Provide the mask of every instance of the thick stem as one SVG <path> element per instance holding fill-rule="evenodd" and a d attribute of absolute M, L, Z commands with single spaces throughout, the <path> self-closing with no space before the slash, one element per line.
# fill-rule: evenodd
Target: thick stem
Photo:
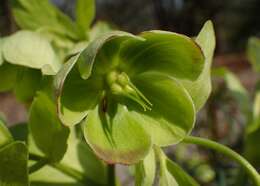
<path fill-rule="evenodd" d="M 108 167 L 108 185 L 111 186 L 116 186 L 116 178 L 115 169 L 115 165 L 113 164 L 109 164 Z"/>
<path fill-rule="evenodd" d="M 34 164 L 30 167 L 29 168 L 29 173 L 31 174 L 37 171 L 43 167 L 47 164 L 48 164 L 48 163 L 47 159 L 43 159 L 39 161 Z"/>
<path fill-rule="evenodd" d="M 260 186 L 260 176 L 253 166 L 244 158 L 234 151 L 227 147 L 223 145 L 210 140 L 197 137 L 188 136 L 182 141 L 185 143 L 189 143 L 199 145 L 210 148 L 222 153 L 227 156 L 231 158 L 237 162 L 242 166 L 244 167 L 244 168 L 250 176 L 251 176 L 252 180 L 256 186 Z"/>
<path fill-rule="evenodd" d="M 64 164 L 60 163 L 53 163 L 49 162 L 47 158 L 39 156 L 40 155 L 33 154 L 29 154 L 29 159 L 31 160 L 38 161 L 35 165 L 35 169 L 36 167 L 36 166 L 39 162 L 39 165 L 41 164 L 40 162 L 47 162 L 43 165 L 49 164 L 48 165 L 58 170 L 68 176 L 75 179 L 76 180 L 80 182 L 84 185 L 94 185 L 93 181 L 89 179 L 82 173 Z M 36 170 L 38 170 L 44 166 L 40 167 L 40 166 L 36 168 L 39 168 Z M 29 171 L 31 174 L 31 170 L 33 166 L 32 166 Z"/>

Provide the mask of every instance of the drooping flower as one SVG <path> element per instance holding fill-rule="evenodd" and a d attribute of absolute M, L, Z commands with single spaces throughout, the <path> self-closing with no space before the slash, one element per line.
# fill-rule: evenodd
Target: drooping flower
<path fill-rule="evenodd" d="M 70 126 L 81 122 L 86 141 L 97 155 L 107 162 L 130 164 L 137 162 L 145 157 L 153 144 L 160 146 L 165 146 L 175 144 L 182 140 L 190 132 L 194 125 L 196 112 L 204 103 L 210 91 L 209 71 L 214 45 L 209 45 L 207 49 L 202 51 L 200 47 L 206 47 L 205 32 L 212 31 L 212 24 L 208 22 L 197 38 L 198 43 L 186 36 L 170 32 L 160 31 L 152 31 L 144 32 L 137 36 L 124 32 L 111 32 L 93 41 L 81 52 L 72 56 L 59 73 L 56 80 L 59 117 L 64 124 Z M 201 95 L 198 95 L 198 88 L 201 89 Z M 206 85 L 207 89 L 202 90 Z M 205 76 L 203 80 L 199 78 Z"/>

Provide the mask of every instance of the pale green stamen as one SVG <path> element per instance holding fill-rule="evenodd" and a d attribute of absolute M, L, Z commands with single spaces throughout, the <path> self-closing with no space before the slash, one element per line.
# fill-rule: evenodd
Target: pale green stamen
<path fill-rule="evenodd" d="M 152 106 L 151 102 L 138 90 L 130 80 L 126 73 L 122 72 L 123 73 L 116 72 L 118 71 L 112 71 L 114 72 L 110 72 L 107 76 L 107 82 L 109 87 L 112 94 L 119 95 L 127 97 L 141 105 L 143 107 L 144 111 L 149 110 L 151 110 L 151 106 Z"/>

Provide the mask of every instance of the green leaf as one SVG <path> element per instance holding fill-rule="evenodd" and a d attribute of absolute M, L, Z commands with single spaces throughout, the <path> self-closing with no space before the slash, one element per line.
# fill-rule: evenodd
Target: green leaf
<path fill-rule="evenodd" d="M 155 71 L 167 74 L 171 76 L 183 79 L 188 79 L 195 80 L 200 74 L 203 68 L 204 62 L 204 58 L 199 46 L 191 39 L 183 35 L 170 32 L 162 31 L 148 31 L 140 34 L 140 37 L 144 38 L 146 42 L 141 42 L 137 40 L 133 40 L 126 43 L 122 48 L 120 55 L 121 61 L 123 61 L 121 69 L 123 69 L 130 77 L 134 74 L 141 73 L 147 71 Z"/>
<path fill-rule="evenodd" d="M 153 150 L 151 150 L 149 154 L 145 157 L 145 159 L 140 162 L 136 165 L 135 166 L 135 177 L 136 175 L 135 181 L 135 185 L 138 186 L 149 186 L 153 185 L 154 179 L 155 179 L 156 167 L 156 162 L 155 155 Z"/>
<path fill-rule="evenodd" d="M 95 0 L 77 0 L 76 9 L 76 19 L 78 24 L 86 31 L 88 30 L 95 16 Z"/>
<path fill-rule="evenodd" d="M 252 117 L 251 121 L 250 121 L 246 127 L 247 127 L 245 139 L 245 155 L 248 160 L 252 163 L 257 166 L 259 166 L 260 164 L 259 155 L 260 157 L 260 151 L 256 142 L 260 140 L 260 98 L 260 94 L 259 90 L 256 94 L 254 102 Z"/>
<path fill-rule="evenodd" d="M 195 41 L 201 48 L 205 56 L 205 66 L 204 64 L 203 70 L 196 81 L 189 81 L 185 80 L 181 81 L 191 96 L 195 105 L 197 112 L 204 105 L 208 98 L 210 94 L 211 90 L 211 65 L 212 63 L 215 46 L 216 41 L 215 36 L 213 25 L 211 21 L 207 21 L 200 32 Z"/>
<path fill-rule="evenodd" d="M 165 146 L 175 144 L 182 140 L 186 135 L 190 133 L 194 125 L 195 119 L 195 109 L 192 100 L 190 96 L 181 84 L 176 80 L 163 74 L 158 73 L 154 72 L 147 72 L 137 76 L 132 79 L 133 82 L 136 86 L 152 104 L 150 111 L 145 111 L 138 105 L 139 107 L 135 106 L 135 109 L 132 111 L 135 117 L 150 135 L 152 139 L 153 144 L 160 146 Z"/>
<path fill-rule="evenodd" d="M 72 168 L 78 171 L 83 173 L 86 177 L 86 181 L 88 181 L 88 179 L 90 183 L 94 183 L 102 185 L 105 185 L 107 182 L 107 167 L 104 162 L 99 159 L 92 151 L 88 145 L 82 141 L 80 141 L 76 139 L 71 139 L 70 137 L 68 144 L 68 149 L 66 153 L 61 162 L 63 164 L 69 165 Z"/>
<path fill-rule="evenodd" d="M 80 40 L 86 37 L 77 24 L 72 21 L 68 16 L 64 14 L 49 2 L 49 0 L 40 0 L 42 1 L 34 0 L 14 0 L 14 3 L 12 3 L 12 10 L 16 23 L 23 29 L 35 30 L 42 29 L 48 29 L 52 33 L 63 36 L 68 37 L 73 40 Z"/>
<path fill-rule="evenodd" d="M 84 184 L 79 182 L 57 170 L 54 168 L 49 166 L 45 166 L 45 167 L 34 173 L 30 175 L 30 186 L 84 186 Z"/>
<path fill-rule="evenodd" d="M 29 186 L 28 175 L 27 163 L 28 157 L 28 152 L 26 147 L 24 143 L 18 142 L 14 142 L 10 144 L 1 149 L 0 150 L 0 185 L 7 186 Z"/>
<path fill-rule="evenodd" d="M 3 122 L 0 120 L 0 149 L 4 146 L 14 141 L 13 140 L 13 139 L 10 133 Z"/>
<path fill-rule="evenodd" d="M 189 175 L 178 165 L 174 162 L 168 159 L 166 161 L 166 165 L 168 170 L 170 173 L 175 179 L 180 186 L 184 185 L 195 186 L 199 186 L 199 184 Z"/>
<path fill-rule="evenodd" d="M 3 64 L 4 60 L 2 53 L 2 48 L 4 40 L 5 39 L 0 38 L 0 66 Z"/>
<path fill-rule="evenodd" d="M 260 159 L 259 161 L 260 152 L 257 144 L 256 141 L 259 141 L 260 131 L 260 94 L 259 90 L 256 94 L 253 107 L 252 119 L 251 120 L 246 127 L 245 146 L 245 154 L 248 160 L 255 165 L 258 166 L 260 165 Z"/>
<path fill-rule="evenodd" d="M 53 161 L 57 161 L 61 160 L 65 153 L 67 149 L 67 141 L 69 133 L 69 129 L 61 124 L 56 113 L 56 109 L 55 105 L 49 97 L 42 92 L 38 92 L 38 93 L 32 104 L 30 109 L 29 122 L 29 126 L 30 130 L 37 146 L 49 159 Z"/>
<path fill-rule="evenodd" d="M 39 88 L 41 83 L 42 76 L 40 71 L 35 69 L 27 68 L 26 68 L 22 67 L 24 68 L 19 68 L 17 76 L 17 80 L 16 82 L 14 91 L 16 96 L 18 99 L 19 100 L 25 102 L 32 101 L 33 98 L 36 92 Z"/>
<path fill-rule="evenodd" d="M 52 167 L 47 165 L 48 166 L 45 166 L 41 169 L 32 174 L 30 174 L 30 185 L 33 186 L 84 186 L 84 184 L 79 182 L 76 180 L 67 175 Z"/>
<path fill-rule="evenodd" d="M 113 29 L 114 31 L 113 26 L 109 25 L 107 22 L 99 21 L 91 28 L 91 30 L 89 32 L 89 39 L 92 41 L 103 35 L 104 34 L 108 34 L 106 33 L 113 31 Z"/>
<path fill-rule="evenodd" d="M 5 63 L 0 66 L 0 72 L 1 76 L 0 81 L 0 92 L 2 92 L 9 91 L 13 89 L 16 83 L 17 77 L 18 67 L 14 65 L 9 64 L 5 62 Z"/>
<path fill-rule="evenodd" d="M 102 107 L 98 106 L 93 110 L 88 113 L 88 117 L 82 122 L 83 126 L 84 135 L 86 140 L 90 146 L 98 156 L 104 160 L 109 163 L 116 163 L 131 164 L 136 163 L 147 155 L 151 147 L 151 142 L 150 138 L 143 128 L 141 127 L 140 122 L 143 122 L 133 116 L 126 106 L 118 104 L 119 105 L 114 105 L 112 101 L 109 105 L 110 109 L 108 109 L 109 113 L 104 112 Z"/>
<path fill-rule="evenodd" d="M 5 39 L 3 47 L 3 51 L 4 59 L 10 63 L 13 64 L 37 69 L 41 69 L 42 73 L 48 75 L 55 75 L 59 70 L 61 65 L 57 58 L 57 57 L 49 41 L 40 35 L 34 32 L 26 31 L 20 31 Z"/>
<path fill-rule="evenodd" d="M 256 72 L 260 72 L 260 39 L 255 37 L 251 37 L 248 42 L 247 51 L 247 53 L 249 60 L 251 63 L 252 64 L 253 68 Z"/>
<path fill-rule="evenodd" d="M 68 166 L 73 171 L 78 172 L 85 176 L 84 180 L 77 180 L 73 178 L 59 170 L 54 168 L 49 165 L 45 166 L 38 171 L 30 175 L 31 185 L 40 186 L 81 186 L 87 185 L 96 186 L 106 185 L 106 167 L 104 163 L 99 159 L 95 156 L 88 146 L 83 142 L 70 137 L 68 143 L 68 149 L 66 153 L 60 163 L 62 165 Z"/>
<path fill-rule="evenodd" d="M 160 167 L 160 179 L 159 177 L 160 186 L 187 186 L 185 185 L 194 186 L 199 186 L 199 184 L 189 175 L 178 165 L 166 157 L 162 150 L 160 150 L 157 146 L 156 151 L 156 155 L 158 156 Z"/>
<path fill-rule="evenodd" d="M 24 141 L 22 142 L 27 143 L 28 137 L 28 127 L 26 123 L 17 123 L 19 124 L 15 124 L 15 125 L 10 127 L 9 129 L 14 139 L 14 140 L 19 141 Z"/>
<path fill-rule="evenodd" d="M 249 99 L 249 94 L 236 75 L 227 69 L 225 68 L 216 68 L 213 73 L 215 77 L 219 77 L 224 78 L 225 84 L 226 82 L 226 86 L 235 100 L 237 102 L 239 107 L 243 114 L 247 117 L 249 116 L 251 111 L 250 107 L 251 103 Z"/>

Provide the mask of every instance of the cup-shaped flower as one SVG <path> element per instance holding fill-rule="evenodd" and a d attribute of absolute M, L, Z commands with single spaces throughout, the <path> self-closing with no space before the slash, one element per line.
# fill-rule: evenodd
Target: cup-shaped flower
<path fill-rule="evenodd" d="M 86 141 L 97 155 L 108 163 L 116 163 L 131 164 L 137 162 L 145 157 L 153 144 L 160 146 L 165 146 L 178 143 L 190 132 L 194 125 L 196 110 L 192 96 L 182 81 L 189 82 L 195 82 L 204 70 L 205 58 L 201 49 L 195 41 L 183 35 L 162 31 L 152 31 L 144 32 L 137 36 L 124 32 L 110 32 L 93 41 L 81 52 L 72 56 L 57 75 L 56 82 L 59 117 L 64 124 L 70 126 L 81 122 Z"/>

